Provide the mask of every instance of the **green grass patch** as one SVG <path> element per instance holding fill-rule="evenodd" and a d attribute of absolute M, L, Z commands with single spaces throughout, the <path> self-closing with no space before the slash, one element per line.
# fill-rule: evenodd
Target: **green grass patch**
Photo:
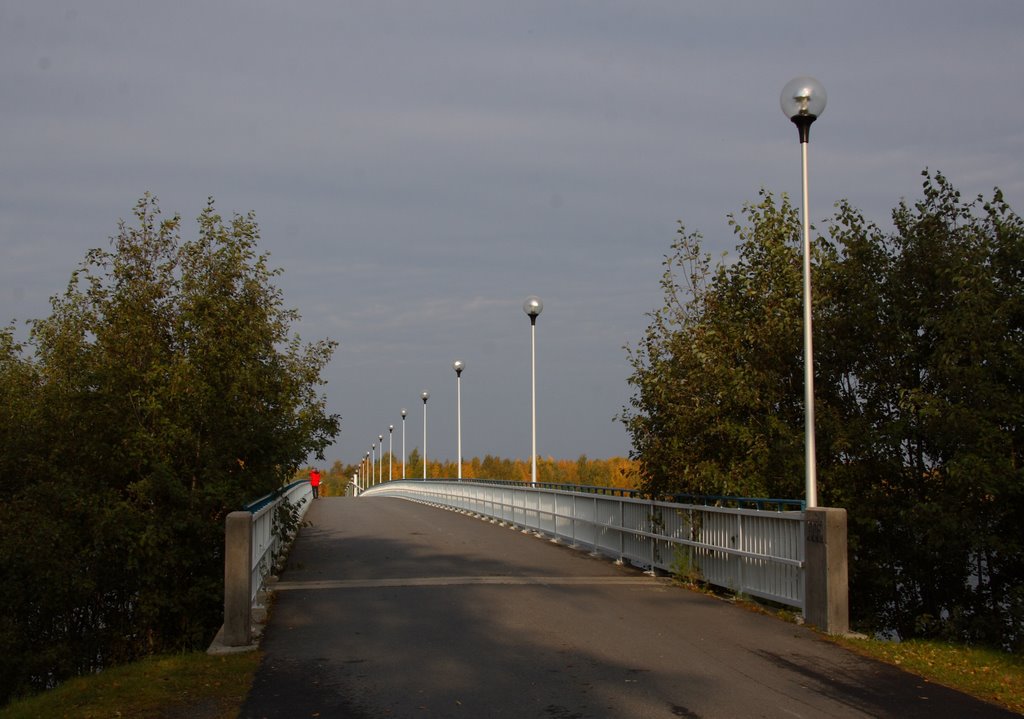
<path fill-rule="evenodd" d="M 950 644 L 938 641 L 914 640 L 897 643 L 867 639 L 839 638 L 838 643 L 862 654 L 897 666 L 930 680 L 1020 713 L 1024 713 L 1024 657 L 994 650 Z"/>
<path fill-rule="evenodd" d="M 66 718 L 71 719 L 148 718 L 171 719 L 235 719 L 247 695 L 260 660 L 260 653 L 256 651 L 223 656 L 211 656 L 201 652 L 153 657 L 131 664 L 111 668 L 95 675 L 73 679 L 47 692 L 15 702 L 0 710 L 0 719 Z"/>

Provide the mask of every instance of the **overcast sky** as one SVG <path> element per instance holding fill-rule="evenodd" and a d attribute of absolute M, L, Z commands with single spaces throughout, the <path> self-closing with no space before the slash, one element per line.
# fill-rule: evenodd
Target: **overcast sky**
<path fill-rule="evenodd" d="M 300 336 L 341 342 L 326 373 L 329 408 L 343 416 L 343 432 L 326 457 L 355 463 L 393 423 L 395 454 L 401 453 L 400 408 L 407 407 L 406 449 L 422 445 L 422 390 L 428 390 L 428 456 L 452 458 L 456 455 L 456 379 L 450 362 L 463 359 L 463 454 L 529 458 L 530 449 L 530 327 L 521 303 L 532 293 L 545 301 L 537 326 L 538 454 L 563 458 L 627 455 L 630 441 L 615 417 L 630 396 L 625 346 L 641 339 L 649 312 L 660 305 L 660 264 L 681 219 L 716 254 L 735 246 L 727 220 L 763 188 L 800 197 L 800 153 L 796 130 L 779 110 L 779 90 L 795 75 L 813 74 L 828 90 L 828 107 L 810 133 L 811 218 L 820 222 L 843 197 L 883 225 L 901 197 L 918 198 L 923 167 L 941 171 L 968 197 L 1000 187 L 1019 214 L 1024 206 L 1024 3 L 979 1 L 855 2 L 684 2 L 680 0 L 326 0 L 282 2 L 0 0 L 0 322 L 42 317 L 88 249 L 103 246 L 145 191 L 154 193 L 166 214 L 181 213 L 188 237 L 209 195 L 223 215 L 254 211 L 288 306 L 301 311 Z"/>

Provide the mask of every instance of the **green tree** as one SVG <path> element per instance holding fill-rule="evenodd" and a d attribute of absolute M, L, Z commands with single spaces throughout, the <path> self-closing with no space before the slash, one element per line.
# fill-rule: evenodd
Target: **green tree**
<path fill-rule="evenodd" d="M 905 636 L 936 634 L 999 644 L 1024 642 L 1024 603 L 1016 578 L 1024 567 L 1024 546 L 1014 528 L 1024 516 L 1019 451 L 1024 413 L 1020 390 L 1024 377 L 1024 290 L 1019 279 L 1024 240 L 1024 227 L 997 189 L 991 200 L 964 201 L 943 175 L 924 172 L 923 198 L 912 206 L 903 201 L 893 213 L 895 232 L 887 236 L 843 204 L 833 231 L 845 249 L 844 263 L 824 279 L 846 299 L 829 313 L 830 332 L 849 335 L 853 325 L 864 323 L 864 331 L 851 338 L 843 364 L 850 379 L 842 385 L 845 454 L 840 499 L 857 509 L 858 549 L 884 570 L 874 577 L 854 576 L 854 581 L 882 591 L 862 591 L 872 620 Z"/>
<path fill-rule="evenodd" d="M 198 238 L 182 241 L 179 217 L 163 218 L 154 199 L 147 195 L 135 206 L 135 225 L 122 222 L 109 250 L 90 251 L 62 295 L 52 298 L 52 315 L 31 324 L 31 359 L 23 359 L 7 337 L 3 350 L 4 393 L 21 399 L 9 406 L 2 438 L 0 487 L 9 500 L 0 507 L 0 524 L 7 530 L 0 544 L 2 580 L 17 588 L 0 599 L 1 632 L 7 638 L 0 697 L 147 652 L 202 646 L 221 623 L 224 516 L 248 500 L 281 486 L 310 453 L 319 456 L 340 430 L 340 419 L 326 412 L 320 376 L 335 347 L 329 340 L 305 345 L 289 329 L 298 313 L 285 307 L 265 255 L 257 254 L 258 229 L 252 214 L 223 221 L 210 202 L 198 219 Z M 28 421 L 36 431 L 32 446 L 20 445 L 9 428 Z M 32 483 L 22 481 L 28 468 Z"/>
<path fill-rule="evenodd" d="M 852 612 L 859 626 L 904 636 L 940 635 L 1019 648 L 1024 640 L 1024 542 L 1018 529 L 1024 517 L 1024 484 L 1020 462 L 1024 398 L 1024 225 L 997 189 L 990 200 L 964 201 L 944 176 L 925 172 L 922 199 L 912 205 L 902 202 L 893 213 L 894 231 L 885 233 L 845 202 L 839 202 L 827 236 L 815 240 L 815 366 L 819 492 L 823 503 L 847 507 L 850 518 Z M 744 209 L 745 223 L 733 222 L 739 239 L 738 259 L 712 269 L 698 237 L 681 230 L 665 261 L 664 306 L 654 312 L 642 343 L 629 351 L 633 397 L 621 417 L 631 435 L 647 492 L 801 496 L 803 469 L 803 394 L 797 216 L 789 203 L 762 192 L 761 203 Z"/>
<path fill-rule="evenodd" d="M 799 226 L 796 212 L 784 197 L 780 203 L 764 192 L 760 204 L 744 208 L 745 223 L 730 221 L 740 241 L 737 260 L 711 270 L 709 256 L 701 249 L 701 237 L 680 226 L 661 282 L 666 305 L 653 313 L 642 343 L 629 351 L 634 395 L 620 416 L 633 439 L 634 455 L 642 464 L 645 490 L 654 494 L 682 492 L 717 495 L 792 496 L 801 485 L 802 427 Z"/>

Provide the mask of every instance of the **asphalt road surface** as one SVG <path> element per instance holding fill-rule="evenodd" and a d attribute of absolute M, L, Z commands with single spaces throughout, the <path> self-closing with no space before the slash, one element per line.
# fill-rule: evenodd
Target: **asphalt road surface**
<path fill-rule="evenodd" d="M 640 717 L 1010 717 L 1014 714 L 841 649 L 807 629 L 675 586 L 632 569 L 482 520 L 397 499 L 321 498 L 311 507 L 278 586 L 262 645 L 265 654 L 241 716 L 247 719 L 434 717 L 581 719 L 595 717 Z"/>

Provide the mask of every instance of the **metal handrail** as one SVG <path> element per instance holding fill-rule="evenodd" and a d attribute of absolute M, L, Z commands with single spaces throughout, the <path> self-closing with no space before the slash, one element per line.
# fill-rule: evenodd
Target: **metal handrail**
<path fill-rule="evenodd" d="M 665 493 L 652 498 L 662 501 L 683 504 L 754 509 L 766 511 L 803 511 L 806 507 L 806 501 L 797 499 L 746 497 L 731 495 L 707 495 L 676 493 Z M 456 478 L 441 477 L 435 481 L 469 481 L 477 483 L 527 487 L 636 498 L 641 499 L 652 499 L 651 495 L 645 493 L 641 490 L 600 485 L 585 485 L 539 482 L 535 484 L 525 481 L 474 478 L 461 480 Z M 425 481 L 418 478 L 397 481 Z"/>
<path fill-rule="evenodd" d="M 281 538 L 275 530 L 274 521 L 277 508 L 286 501 L 298 509 L 300 521 L 309 507 L 312 491 L 308 478 L 295 481 L 244 506 L 243 511 L 249 511 L 252 515 L 252 564 L 251 599 L 255 599 L 273 567 L 281 548 Z"/>

